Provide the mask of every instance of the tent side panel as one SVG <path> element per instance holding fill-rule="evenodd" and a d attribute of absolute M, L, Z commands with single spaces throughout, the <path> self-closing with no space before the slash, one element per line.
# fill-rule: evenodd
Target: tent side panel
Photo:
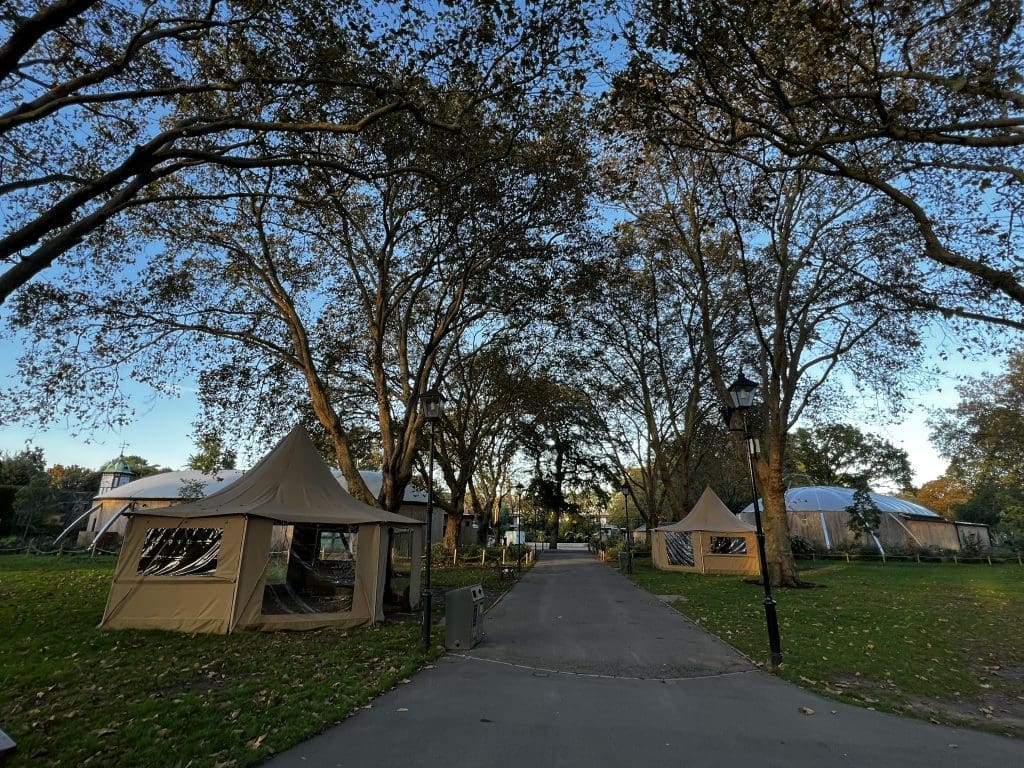
<path fill-rule="evenodd" d="M 913 539 L 892 515 L 888 513 L 882 513 L 880 517 L 880 523 L 878 529 L 877 534 L 884 547 L 893 547 L 908 548 L 916 545 Z"/>
<path fill-rule="evenodd" d="M 931 546 L 943 549 L 960 550 L 960 543 L 955 524 L 945 520 L 934 520 L 906 519 L 904 522 L 925 547 Z"/>
<path fill-rule="evenodd" d="M 789 512 L 788 521 L 791 535 L 802 537 L 819 548 L 825 548 L 825 538 L 822 532 L 821 519 L 817 513 L 810 514 Z"/>
<path fill-rule="evenodd" d="M 108 622 L 114 618 L 120 606 L 130 596 L 130 586 L 128 579 L 133 578 L 140 556 L 146 533 L 148 529 L 147 518 L 135 516 L 129 519 L 116 566 L 113 581 L 109 592 L 104 614 L 99 625 L 101 627 L 108 626 Z"/>
<path fill-rule="evenodd" d="M 992 544 L 991 536 L 988 526 L 980 525 L 968 525 L 955 523 L 958 537 L 962 548 L 972 542 L 976 540 L 979 545 L 984 548 L 990 548 Z"/>
<path fill-rule="evenodd" d="M 692 548 L 693 552 L 694 566 L 697 571 L 701 573 L 706 572 L 704 563 L 708 542 L 705 531 L 691 531 Z"/>
<path fill-rule="evenodd" d="M 833 549 L 841 548 L 842 544 L 852 542 L 854 539 L 853 535 L 849 528 L 849 513 L 844 510 L 835 510 L 818 513 L 805 513 L 823 517 L 828 530 L 830 541 Z"/>
<path fill-rule="evenodd" d="M 351 613 L 352 618 L 365 617 L 366 623 L 373 624 L 384 620 L 383 607 L 383 594 L 385 582 L 388 553 L 388 538 L 385 534 L 384 526 L 377 524 L 364 524 L 359 526 L 359 536 L 356 569 L 356 586 Z"/>
<path fill-rule="evenodd" d="M 652 546 L 651 550 L 652 554 L 652 562 L 655 568 L 662 570 L 667 570 L 668 560 L 665 542 L 665 533 L 657 530 L 653 532 Z"/>
<path fill-rule="evenodd" d="M 236 595 L 234 600 L 235 612 L 232 622 L 232 628 L 242 628 L 259 623 L 263 600 L 267 566 L 272 542 L 273 521 L 263 518 L 247 517 L 240 563 Z"/>
<path fill-rule="evenodd" d="M 101 626 L 112 628 L 164 629 L 188 632 L 225 633 L 229 631 L 231 606 L 237 574 L 243 521 L 236 517 L 208 518 L 198 522 L 141 516 L 134 516 L 128 527 Z M 147 576 L 138 574 L 138 566 L 147 533 L 152 528 L 218 528 L 223 529 L 215 576 Z"/>
<path fill-rule="evenodd" d="M 423 566 L 423 555 L 425 543 L 425 526 L 416 526 L 411 528 L 412 539 L 411 550 L 410 577 L 410 591 L 409 598 L 411 610 L 420 609 L 422 585 L 421 573 Z"/>

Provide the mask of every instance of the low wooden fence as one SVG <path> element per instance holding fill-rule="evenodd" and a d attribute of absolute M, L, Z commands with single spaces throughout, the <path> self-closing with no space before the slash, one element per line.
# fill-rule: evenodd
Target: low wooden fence
<path fill-rule="evenodd" d="M 918 552 L 907 554 L 880 554 L 831 552 L 822 553 L 794 554 L 795 559 L 799 560 L 822 561 L 843 561 L 847 562 L 862 561 L 870 561 L 886 563 L 891 561 L 900 562 L 933 563 L 951 562 L 955 564 L 986 564 L 990 565 L 1005 564 L 1015 564 L 1024 566 L 1024 555 L 1019 553 L 1008 555 L 993 555 L 989 554 L 973 555 L 965 555 L 958 553 L 939 554 L 924 552 Z"/>

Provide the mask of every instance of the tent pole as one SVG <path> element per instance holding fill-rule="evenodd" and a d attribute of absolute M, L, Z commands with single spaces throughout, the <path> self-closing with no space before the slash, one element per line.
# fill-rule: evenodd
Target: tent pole
<path fill-rule="evenodd" d="M 87 517 L 94 512 L 102 508 L 102 503 L 93 506 L 87 511 L 85 513 L 78 517 L 69 525 L 54 539 L 53 544 L 57 544 L 83 519 Z"/>
<path fill-rule="evenodd" d="M 89 548 L 95 556 L 97 545 L 103 535 L 122 514 L 134 507 L 135 502 L 132 500 L 127 503 L 116 512 L 97 532 Z"/>

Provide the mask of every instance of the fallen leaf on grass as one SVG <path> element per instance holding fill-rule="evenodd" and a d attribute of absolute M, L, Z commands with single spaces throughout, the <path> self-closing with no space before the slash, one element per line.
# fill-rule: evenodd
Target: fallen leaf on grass
<path fill-rule="evenodd" d="M 254 750 L 259 749 L 269 734 L 265 733 L 247 743 L 247 746 Z"/>

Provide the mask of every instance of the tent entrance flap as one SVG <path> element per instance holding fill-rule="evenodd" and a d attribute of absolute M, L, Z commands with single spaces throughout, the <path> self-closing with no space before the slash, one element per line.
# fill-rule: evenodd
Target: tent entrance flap
<path fill-rule="evenodd" d="M 261 613 L 265 615 L 296 614 L 346 613 L 352 610 L 356 586 L 358 547 L 358 525 L 297 524 L 289 526 L 274 526 L 270 557 L 267 566 Z"/>

